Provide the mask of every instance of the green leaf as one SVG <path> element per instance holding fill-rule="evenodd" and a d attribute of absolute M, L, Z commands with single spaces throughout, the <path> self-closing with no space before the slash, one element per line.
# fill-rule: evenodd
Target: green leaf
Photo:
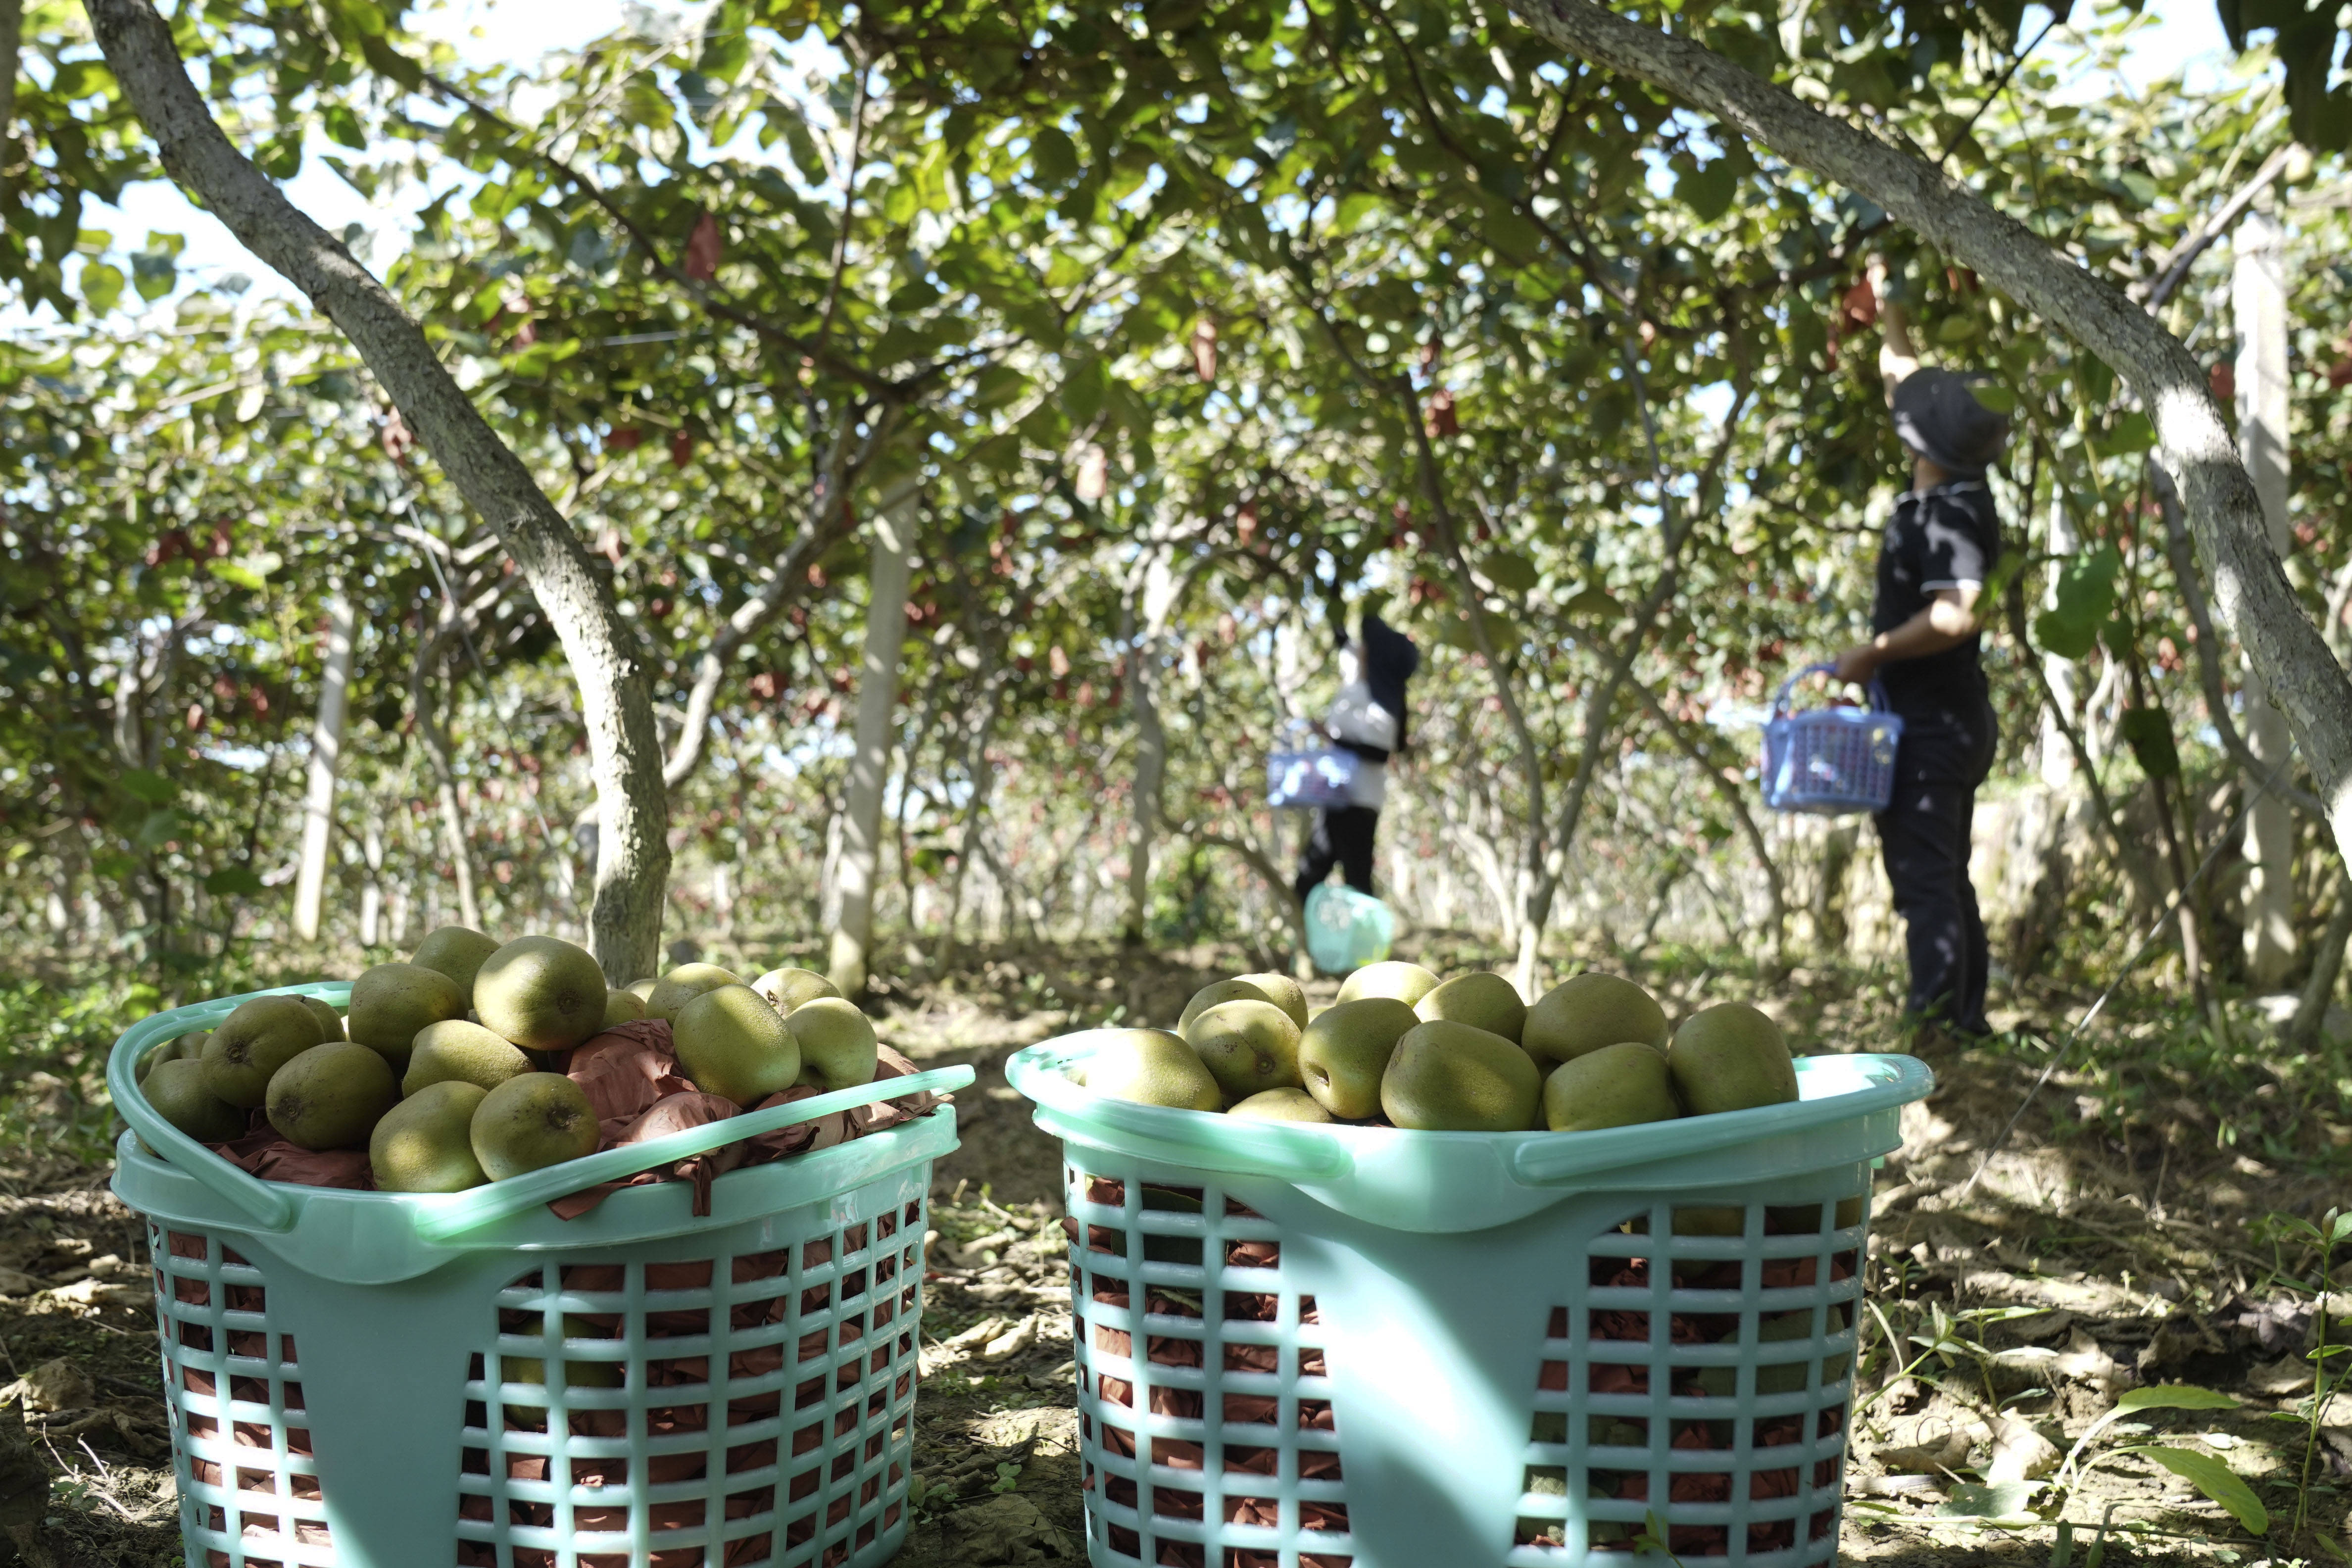
<path fill-rule="evenodd" d="M 322 124 L 331 139 L 339 144 L 357 150 L 365 150 L 368 144 L 367 138 L 356 114 L 347 104 L 331 104 L 322 111 Z"/>
<path fill-rule="evenodd" d="M 1536 587 L 1540 578 L 1537 569 L 1526 557 L 1512 552 L 1499 550 L 1489 552 L 1480 563 L 1481 571 L 1489 581 L 1507 592 L 1525 594 Z"/>
<path fill-rule="evenodd" d="M 2131 708 L 2119 717 L 2117 731 L 2130 747 L 2149 778 L 2168 778 L 2179 775 L 2181 766 L 2168 713 L 2161 708 Z M 2221 1402 L 2218 1405 L 2184 1404 L 2174 1407 L 2189 1408 L 2234 1407 L 2234 1400 L 2200 1389 L 2184 1390 Z"/>
<path fill-rule="evenodd" d="M 203 880 L 207 892 L 216 897 L 256 897 L 266 891 L 264 885 L 256 874 L 244 865 L 221 868 L 210 873 Z"/>
<path fill-rule="evenodd" d="M 2005 416 L 2013 415 L 2018 405 L 2016 395 L 2010 387 L 1997 383 L 1986 382 L 1971 383 L 1969 389 L 1978 402 L 1990 412 Z"/>
<path fill-rule="evenodd" d="M 2144 411 L 2134 410 L 2125 415 L 2117 420 L 2112 429 L 2095 443 L 2101 451 L 2110 456 L 2129 456 L 2147 451 L 2155 446 L 2156 437 L 2151 420 Z"/>
<path fill-rule="evenodd" d="M 215 559 L 205 563 L 213 577 L 235 586 L 258 592 L 266 585 L 264 577 L 247 565 L 237 562 Z"/>
<path fill-rule="evenodd" d="M 119 300 L 125 282 L 124 275 L 119 268 L 102 262 L 92 261 L 85 264 L 80 274 L 80 288 L 84 299 L 95 311 L 103 312 L 112 310 Z"/>
<path fill-rule="evenodd" d="M 2269 1520 L 2267 1510 L 2248 1484 L 2216 1457 L 2169 1446 L 2148 1446 L 2116 1450 L 2116 1454 L 2132 1454 L 2150 1459 L 2193 1485 L 2200 1492 L 2229 1511 L 2251 1534 L 2266 1534 Z M 2193 1388 L 2184 1391 L 2222 1400 L 2233 1407 L 2236 1402 Z M 2211 1408 L 2216 1406 L 2195 1404 L 2188 1408 Z M 2135 1392 L 2158 1394 L 2162 1390 L 2143 1390 Z"/>
<path fill-rule="evenodd" d="M 2151 1385 L 2125 1392 L 2117 1400 L 2117 1409 L 2126 1412 L 2160 1408 L 2189 1409 L 2194 1410 L 2239 1408 L 2239 1401 L 2231 1395 L 2193 1385 Z"/>
<path fill-rule="evenodd" d="M 1727 159 L 1719 158 L 1706 165 L 1683 173 L 1675 182 L 1675 197 L 1687 206 L 1702 223 L 1713 223 L 1727 211 L 1738 190 L 1738 178 Z"/>
<path fill-rule="evenodd" d="M 168 805 L 177 795 L 177 787 L 172 781 L 153 772 L 142 769 L 131 769 L 123 773 L 120 780 L 125 791 L 140 801 L 151 806 L 160 807 Z"/>
<path fill-rule="evenodd" d="M 2055 586 L 2054 605 L 2034 618 L 2033 638 L 2046 651 L 2066 659 L 2079 659 L 2088 655 L 2113 607 L 2115 582 L 2121 570 L 2120 554 L 2112 544 L 2102 544 L 2098 549 L 2067 558 Z"/>
<path fill-rule="evenodd" d="M 152 301 L 170 292 L 176 280 L 176 258 L 172 253 L 153 249 L 132 254 L 131 260 L 136 289 L 142 299 Z"/>
<path fill-rule="evenodd" d="M 1074 141 L 1058 127 L 1047 126 L 1039 130 L 1032 139 L 1031 158 L 1036 176 L 1043 184 L 1058 186 L 1074 177 L 1078 168 L 1078 155 Z"/>
<path fill-rule="evenodd" d="M 179 831 L 181 819 L 177 812 L 168 807 L 152 812 L 145 817 L 133 836 L 133 842 L 138 848 L 152 850 L 171 840 Z"/>

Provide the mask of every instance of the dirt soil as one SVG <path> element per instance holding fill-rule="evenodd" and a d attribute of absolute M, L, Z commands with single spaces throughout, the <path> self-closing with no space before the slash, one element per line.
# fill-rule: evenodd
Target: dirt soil
<path fill-rule="evenodd" d="M 2231 1395 L 2228 1408 L 2138 1410 L 2106 1426 L 2084 1458 L 2159 1443 L 2216 1461 L 2268 1510 L 2268 1533 L 2257 1537 L 2172 1471 L 2141 1455 L 2101 1458 L 2065 1500 L 2078 1563 L 2105 1518 L 2105 1563 L 2318 1563 L 2344 1557 L 2347 1476 L 2352 1476 L 2352 1395 L 2312 1408 L 2312 1343 L 2352 1337 L 2278 1281 L 2282 1262 L 2256 1224 L 2268 1215 L 2321 1215 L 2344 1185 L 2217 1146 L 2210 1109 L 2183 1093 L 2110 1131 L 2086 1131 L 2088 1080 L 2059 1072 L 1974 1184 L 1969 1180 L 2040 1071 L 2040 1058 L 2017 1051 L 1936 1057 L 1940 1089 L 1905 1117 L 1905 1144 L 1878 1176 L 1841 1561 L 1901 1568 L 2059 1564 L 2050 1521 L 2022 1515 L 1988 1523 L 1988 1476 L 2040 1478 L 2133 1387 L 2187 1384 Z M 881 1036 L 927 1066 L 970 1062 L 980 1081 L 958 1098 L 962 1147 L 937 1169 L 907 1568 L 1083 1561 L 1084 1531 L 1058 1145 L 1036 1131 L 1002 1069 L 1021 1046 L 1099 1022 L 1172 1021 L 1194 988 L 1250 964 L 1212 951 L 1145 957 L 1106 950 L 983 955 L 950 981 L 887 991 L 877 1007 Z M 142 1227 L 105 1190 L 105 1170 L 22 1154 L 0 1161 L 0 1363 L 14 1381 L 0 1402 L 0 1535 L 36 1568 L 159 1568 L 183 1560 Z M 1860 1049 L 1887 1038 L 1884 994 L 1834 973 L 1798 973 L 1766 999 L 1801 1049 Z M 1644 975 L 1675 1016 L 1726 992 L 1704 975 Z M 36 1518 L 23 1486 L 37 1471 L 49 1480 L 47 1505 Z"/>

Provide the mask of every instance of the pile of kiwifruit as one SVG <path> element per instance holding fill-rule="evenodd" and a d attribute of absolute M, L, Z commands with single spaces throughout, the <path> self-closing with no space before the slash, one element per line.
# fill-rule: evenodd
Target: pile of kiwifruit
<path fill-rule="evenodd" d="M 1335 1004 L 1311 1013 L 1303 987 L 1280 973 L 1248 973 L 1213 983 L 1194 994 L 1174 1029 L 1115 1029 L 1082 1068 L 1085 1086 L 1106 1096 L 1150 1104 L 1275 1121 L 1372 1125 L 1440 1131 L 1592 1131 L 1794 1101 L 1800 1097 L 1792 1056 L 1779 1026 L 1755 1007 L 1731 1001 L 1704 1007 L 1670 1032 L 1664 1009 L 1636 983 L 1601 973 L 1579 973 L 1528 1005 L 1508 979 L 1483 971 L 1444 979 L 1418 964 L 1391 960 L 1361 967 L 1345 979 Z"/>
<path fill-rule="evenodd" d="M 453 925 L 430 932 L 406 963 L 379 963 L 357 976 L 344 1014 L 317 998 L 267 994 L 244 1002 L 212 1031 L 182 1037 L 145 1054 L 136 1071 L 142 1092 L 162 1119 L 200 1142 L 220 1145 L 246 1136 L 255 1109 L 286 1142 L 310 1151 L 365 1148 L 378 1190 L 453 1193 L 584 1156 L 599 1147 L 600 1125 L 587 1093 L 563 1071 L 574 1048 L 611 1026 L 650 1017 L 668 1023 L 677 1068 L 698 1089 L 746 1107 L 800 1084 L 833 1090 L 873 1080 L 879 1051 L 872 1023 L 821 974 L 779 967 L 747 984 L 719 966 L 696 963 L 613 990 L 592 954 L 559 938 L 535 934 L 507 942 Z"/>

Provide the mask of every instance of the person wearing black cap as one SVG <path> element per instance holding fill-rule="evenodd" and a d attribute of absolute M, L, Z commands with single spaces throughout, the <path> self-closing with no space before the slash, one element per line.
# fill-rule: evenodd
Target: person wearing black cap
<path fill-rule="evenodd" d="M 1884 269 L 1874 262 L 1871 274 L 1885 330 L 1880 360 L 1898 436 L 1913 455 L 1912 482 L 1885 530 L 1877 564 L 1872 639 L 1838 656 L 1835 675 L 1856 685 L 1880 681 L 1891 709 L 1904 719 L 1893 799 L 1876 820 L 1895 909 L 1905 919 L 1911 980 L 1904 1013 L 1913 1031 L 1939 1027 L 1965 1039 L 1990 1034 L 1985 1009 L 1990 949 L 1969 875 L 1973 797 L 1990 769 L 1998 737 L 1982 662 L 1977 603 L 2001 552 L 2000 522 L 1983 476 L 2006 442 L 2007 420 L 1979 402 L 1964 374 L 1918 365 L 1900 307 L 1885 299 Z"/>
<path fill-rule="evenodd" d="M 1373 890 L 1372 867 L 1375 829 L 1385 798 L 1386 761 L 1406 744 L 1405 686 L 1420 664 L 1418 651 L 1407 637 L 1388 626 L 1375 612 L 1363 613 L 1359 637 L 1339 653 L 1341 688 L 1323 727 L 1334 745 L 1354 754 L 1360 761 L 1349 788 L 1349 804 L 1318 810 L 1301 854 L 1294 890 L 1301 904 L 1338 865 L 1348 886 L 1369 896 Z"/>

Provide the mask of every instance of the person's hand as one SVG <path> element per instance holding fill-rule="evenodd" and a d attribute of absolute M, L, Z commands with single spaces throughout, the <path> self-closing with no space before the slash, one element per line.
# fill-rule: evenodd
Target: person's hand
<path fill-rule="evenodd" d="M 1867 259 L 1866 277 L 1875 301 L 1883 307 L 1888 302 L 1889 271 L 1883 255 L 1874 254 Z"/>
<path fill-rule="evenodd" d="M 1866 686 L 1874 677 L 1881 662 L 1880 651 L 1869 643 L 1849 647 L 1836 657 L 1832 673 L 1835 679 L 1859 686 Z"/>

